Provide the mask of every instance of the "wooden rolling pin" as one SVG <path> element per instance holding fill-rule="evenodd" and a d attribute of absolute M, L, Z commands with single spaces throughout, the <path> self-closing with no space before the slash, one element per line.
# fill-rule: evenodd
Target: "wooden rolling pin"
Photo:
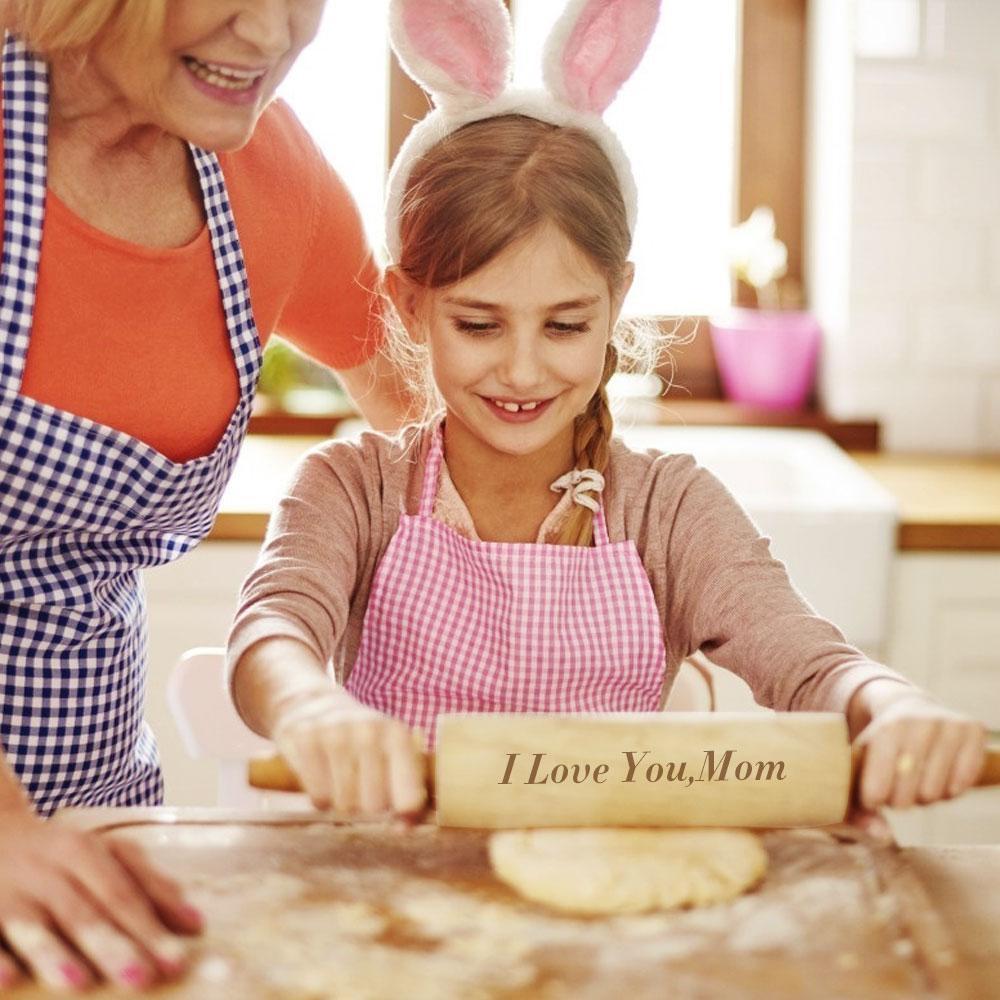
<path fill-rule="evenodd" d="M 844 822 L 853 796 L 862 752 L 850 746 L 844 715 L 824 712 L 757 713 L 675 713 L 551 714 L 458 713 L 439 716 L 437 752 L 431 767 L 439 826 L 509 828 L 564 826 L 704 826 L 775 827 L 820 826 Z M 249 762 L 249 784 L 259 788 L 300 792 L 296 777 L 280 757 Z M 1000 746 L 990 746 L 977 786 L 1000 785 Z"/>

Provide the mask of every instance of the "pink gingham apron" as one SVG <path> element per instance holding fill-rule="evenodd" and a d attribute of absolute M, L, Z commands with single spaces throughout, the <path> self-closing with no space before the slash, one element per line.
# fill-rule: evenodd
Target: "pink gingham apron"
<path fill-rule="evenodd" d="M 418 514 L 403 514 L 375 575 L 357 656 L 345 687 L 356 699 L 423 732 L 429 751 L 436 743 L 436 717 L 445 712 L 531 712 L 658 711 L 666 662 L 661 623 L 651 586 L 633 541 L 610 543 L 602 504 L 594 513 L 595 545 L 589 548 L 556 544 L 487 542 L 470 539 L 432 516 L 443 457 L 441 425 L 435 429 L 426 464 Z"/>

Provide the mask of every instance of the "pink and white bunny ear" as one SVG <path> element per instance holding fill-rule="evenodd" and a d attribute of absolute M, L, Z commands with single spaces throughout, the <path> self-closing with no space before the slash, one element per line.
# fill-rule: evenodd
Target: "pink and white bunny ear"
<path fill-rule="evenodd" d="M 502 0 L 392 0 L 390 8 L 390 41 L 403 68 L 422 88 L 429 92 L 437 106 L 474 106 L 495 98 L 505 89 L 511 77 L 513 41 L 510 17 Z"/>
<path fill-rule="evenodd" d="M 653 34 L 659 14 L 660 0 L 571 0 L 549 37 L 544 54 L 544 77 L 546 86 L 553 95 L 579 111 L 599 115 L 610 105 L 622 85 L 634 72 Z"/>

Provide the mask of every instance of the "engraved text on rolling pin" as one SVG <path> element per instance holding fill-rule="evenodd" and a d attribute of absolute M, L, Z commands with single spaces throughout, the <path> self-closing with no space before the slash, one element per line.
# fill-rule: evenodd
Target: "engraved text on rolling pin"
<path fill-rule="evenodd" d="M 696 765 L 689 770 L 687 761 L 658 761 L 650 759 L 649 751 L 623 751 L 620 759 L 610 763 L 558 763 L 551 765 L 546 762 L 547 753 L 508 753 L 506 765 L 498 784 L 522 784 L 526 785 L 604 783 L 611 781 L 631 784 L 645 782 L 649 783 L 672 782 L 687 787 L 698 781 L 724 781 L 732 779 L 739 781 L 781 781 L 786 779 L 784 761 L 765 761 L 733 760 L 736 750 L 730 749 L 718 756 L 714 750 L 705 750 L 700 769 Z"/>

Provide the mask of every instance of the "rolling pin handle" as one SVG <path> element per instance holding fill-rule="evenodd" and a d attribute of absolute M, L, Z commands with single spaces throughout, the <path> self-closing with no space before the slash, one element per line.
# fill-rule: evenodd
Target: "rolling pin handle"
<path fill-rule="evenodd" d="M 1000 785 L 1000 743 L 991 743 L 986 747 L 983 767 L 976 781 L 972 787 L 986 787 Z M 851 744 L 851 774 L 849 803 L 860 804 L 858 797 L 858 784 L 863 764 L 865 747 Z"/>
<path fill-rule="evenodd" d="M 986 747 L 986 754 L 983 768 L 975 785 L 979 787 L 1000 785 L 1000 743 L 992 743 Z"/>
<path fill-rule="evenodd" d="M 254 788 L 271 791 L 296 792 L 300 793 L 304 791 L 297 775 L 280 754 L 265 758 L 255 758 L 248 761 L 247 772 L 248 784 Z M 428 795 L 428 804 L 433 806 L 435 789 L 434 774 L 434 754 L 426 754 L 426 780 Z"/>

